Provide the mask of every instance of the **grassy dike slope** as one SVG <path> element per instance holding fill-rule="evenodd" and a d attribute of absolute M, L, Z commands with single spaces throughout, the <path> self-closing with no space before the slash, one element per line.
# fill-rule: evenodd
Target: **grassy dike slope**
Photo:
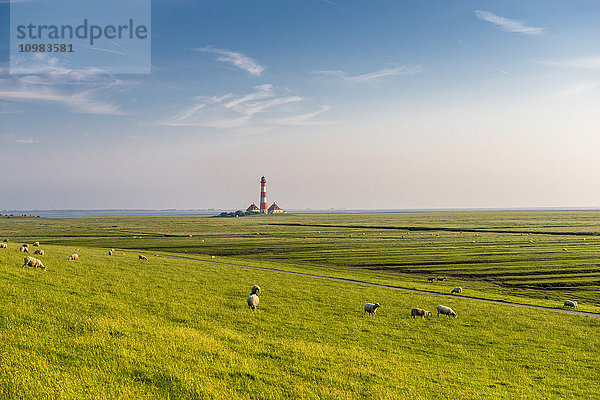
<path fill-rule="evenodd" d="M 248 269 L 151 256 L 147 262 L 137 260 L 136 253 L 121 252 L 110 258 L 106 249 L 80 247 L 80 262 L 66 262 L 74 247 L 43 246 L 48 255 L 42 258 L 49 271 L 21 269 L 23 254 L 18 252 L 18 243 L 11 243 L 9 249 L 0 249 L 0 398 L 51 399 L 182 398 L 272 399 L 283 398 L 484 398 L 593 398 L 599 391 L 600 319 L 484 303 L 463 299 L 446 299 L 391 290 Z M 440 301 L 458 311 L 458 319 L 411 320 L 409 309 L 417 305 L 433 311 Z M 244 301 L 253 283 L 263 287 L 259 309 L 255 314 L 248 310 Z M 362 317 L 362 305 L 369 300 L 383 304 L 375 320 Z"/>

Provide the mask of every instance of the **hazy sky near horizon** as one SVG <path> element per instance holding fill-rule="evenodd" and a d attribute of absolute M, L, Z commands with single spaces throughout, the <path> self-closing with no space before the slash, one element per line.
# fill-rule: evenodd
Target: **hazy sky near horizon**
<path fill-rule="evenodd" d="M 596 1 L 383 1 L 303 0 L 235 1 L 153 0 L 152 5 L 152 73 L 148 75 L 8 75 L 9 4 L 0 2 L 0 209 L 125 208 L 208 208 L 241 209 L 259 200 L 259 177 L 267 176 L 269 204 L 275 201 L 283 208 L 350 208 L 600 207 L 600 59 L 600 3 Z"/>

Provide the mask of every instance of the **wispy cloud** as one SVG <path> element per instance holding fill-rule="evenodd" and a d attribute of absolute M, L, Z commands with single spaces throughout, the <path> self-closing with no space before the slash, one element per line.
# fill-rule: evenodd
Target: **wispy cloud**
<path fill-rule="evenodd" d="M 579 58 L 567 60 L 553 61 L 542 61 L 541 63 L 545 65 L 560 67 L 573 68 L 589 69 L 596 70 L 600 70 L 600 57 L 586 57 L 584 58 Z"/>
<path fill-rule="evenodd" d="M 14 139 L 14 142 L 20 144 L 31 144 L 38 143 L 37 141 L 31 138 L 27 138 L 29 139 Z"/>
<path fill-rule="evenodd" d="M 26 76 L 0 80 L 0 100 L 14 103 L 53 104 L 66 107 L 75 113 L 109 115 L 120 115 L 124 114 L 118 105 L 105 99 L 111 97 L 114 93 L 124 90 L 134 83 L 107 76 L 98 76 L 84 75 L 81 80 L 79 76 L 64 75 Z"/>
<path fill-rule="evenodd" d="M 422 67 L 418 65 L 416 66 L 401 66 L 393 68 L 384 68 L 375 72 L 358 75 L 352 75 L 340 70 L 328 70 L 314 71 L 317 73 L 323 75 L 337 78 L 352 82 L 362 83 L 378 81 L 388 77 L 400 75 L 410 75 L 422 72 Z"/>
<path fill-rule="evenodd" d="M 204 47 L 200 48 L 195 48 L 196 51 L 211 53 L 217 55 L 216 60 L 222 62 L 230 64 L 245 71 L 254 76 L 260 76 L 265 68 L 256 61 L 251 58 L 244 55 L 244 54 L 232 51 L 210 47 Z"/>
<path fill-rule="evenodd" d="M 315 117 L 330 110 L 332 108 L 329 106 L 322 106 L 321 109 L 315 112 L 308 113 L 281 118 L 268 120 L 268 122 L 276 125 L 299 126 L 317 126 L 332 125 L 338 123 L 335 121 L 315 121 L 311 119 Z"/>
<path fill-rule="evenodd" d="M 513 20 L 500 16 L 496 15 L 491 12 L 483 10 L 475 10 L 475 14 L 479 19 L 493 24 L 508 32 L 518 33 L 535 36 L 538 36 L 544 33 L 544 29 L 537 27 L 531 27 L 522 22 L 517 20 Z"/>
<path fill-rule="evenodd" d="M 244 134 L 265 132 L 277 125 L 312 125 L 310 119 L 329 110 L 327 106 L 316 112 L 289 116 L 292 111 L 298 112 L 298 110 L 305 99 L 300 96 L 281 95 L 287 91 L 278 90 L 270 84 L 263 84 L 255 87 L 253 92 L 241 95 L 235 95 L 229 94 L 221 96 L 199 96 L 195 98 L 198 102 L 187 107 L 180 112 L 171 117 L 158 121 L 157 125 L 179 127 L 201 127 L 232 130 Z M 297 103 L 290 109 L 287 105 Z"/>
<path fill-rule="evenodd" d="M 588 93 L 595 92 L 598 88 L 598 84 L 591 82 L 583 82 L 575 84 L 569 85 L 565 87 L 561 90 L 557 92 L 552 94 L 551 97 L 575 97 L 583 95 Z"/>

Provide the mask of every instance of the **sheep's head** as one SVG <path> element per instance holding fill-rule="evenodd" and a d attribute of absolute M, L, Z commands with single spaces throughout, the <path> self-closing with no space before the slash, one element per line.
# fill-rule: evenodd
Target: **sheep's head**
<path fill-rule="evenodd" d="M 457 318 L 457 314 L 453 311 L 451 311 L 450 314 L 452 316 L 455 318 Z"/>
<path fill-rule="evenodd" d="M 375 303 L 374 305 L 374 309 L 376 309 L 380 307 L 381 306 L 380 303 Z"/>

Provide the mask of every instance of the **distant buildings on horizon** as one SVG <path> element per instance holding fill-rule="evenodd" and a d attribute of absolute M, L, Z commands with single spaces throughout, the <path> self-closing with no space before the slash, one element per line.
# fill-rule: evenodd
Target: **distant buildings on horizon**
<path fill-rule="evenodd" d="M 263 213 L 270 214 L 287 213 L 283 210 L 274 202 L 271 206 L 267 208 L 266 184 L 266 180 L 265 176 L 262 176 L 260 181 L 261 185 L 260 194 L 260 208 L 255 205 L 254 201 L 246 210 L 246 212 L 251 213 Z"/>

